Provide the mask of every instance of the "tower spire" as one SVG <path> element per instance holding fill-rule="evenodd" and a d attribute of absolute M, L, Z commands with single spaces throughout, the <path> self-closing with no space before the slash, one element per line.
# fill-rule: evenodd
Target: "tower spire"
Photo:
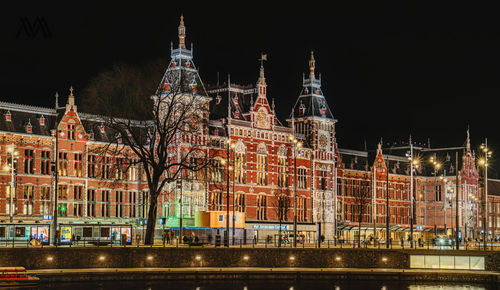
<path fill-rule="evenodd" d="M 184 24 L 183 15 L 181 14 L 179 27 L 178 28 L 179 46 L 179 48 L 184 49 L 186 49 L 185 42 L 185 36 L 186 36 L 185 32 L 185 28 Z"/>
<path fill-rule="evenodd" d="M 311 56 L 309 61 L 310 73 L 310 79 L 314 79 L 315 77 L 315 64 L 314 53 L 311 49 Z"/>

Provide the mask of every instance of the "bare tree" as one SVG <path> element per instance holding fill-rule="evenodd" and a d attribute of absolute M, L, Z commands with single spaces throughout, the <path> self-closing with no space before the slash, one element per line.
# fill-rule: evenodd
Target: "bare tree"
<path fill-rule="evenodd" d="M 275 210 L 277 217 L 279 221 L 278 240 L 279 238 L 278 243 L 279 247 L 281 247 L 282 237 L 282 232 L 281 230 L 283 221 L 287 221 L 288 219 L 288 212 L 291 206 L 291 202 L 292 200 L 287 193 L 288 190 L 284 188 L 280 188 L 274 192 L 273 206 Z"/>
<path fill-rule="evenodd" d="M 154 244 L 154 230 L 156 223 L 158 204 L 158 198 L 166 184 L 188 177 L 189 172 L 197 172 L 206 167 L 209 161 L 208 152 L 203 135 L 207 135 L 208 127 L 208 118 L 209 98 L 197 93 L 195 87 L 191 85 L 193 81 L 192 77 L 179 74 L 169 74 L 168 69 L 154 95 L 149 97 L 141 90 L 119 88 L 123 101 L 117 101 L 116 95 L 112 97 L 97 90 L 90 102 L 99 105 L 98 112 L 101 114 L 94 117 L 94 124 L 105 127 L 107 138 L 103 145 L 95 147 L 93 152 L 97 152 L 102 156 L 128 156 L 120 166 L 125 167 L 138 164 L 147 182 L 149 192 L 147 224 L 144 244 Z M 114 79 L 118 79 L 118 84 L 128 85 L 122 80 L 134 75 L 134 71 L 128 71 L 117 68 L 112 76 L 106 81 L 112 83 Z M 114 91 L 109 87 L 108 91 Z"/>
<path fill-rule="evenodd" d="M 366 177 L 362 180 L 356 180 L 353 194 L 355 209 L 355 211 L 359 225 L 358 228 L 358 247 L 362 246 L 361 245 L 361 225 L 363 221 L 363 216 L 365 213 L 365 208 L 369 203 L 371 195 L 371 189 L 370 185 L 368 181 L 366 181 Z"/>

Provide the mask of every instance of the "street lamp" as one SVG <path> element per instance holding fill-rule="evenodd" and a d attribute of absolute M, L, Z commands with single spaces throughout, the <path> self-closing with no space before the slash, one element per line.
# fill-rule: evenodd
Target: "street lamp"
<path fill-rule="evenodd" d="M 226 232 L 224 238 L 224 243 L 226 247 L 229 247 L 229 216 L 230 208 L 229 210 L 230 190 L 230 165 L 229 167 L 230 161 L 230 153 L 231 149 L 235 147 L 235 144 L 230 141 L 229 141 L 227 145 L 227 172 L 227 185 L 226 206 Z M 233 195 L 233 228 L 234 226 L 234 193 Z"/>
<path fill-rule="evenodd" d="M 434 207 L 434 222 L 435 234 L 437 237 L 437 221 L 436 223 L 437 217 L 437 208 L 436 203 L 439 200 L 436 183 L 437 183 L 437 173 L 441 167 L 441 165 L 438 161 L 434 160 L 432 160 L 433 158 L 431 157 L 431 163 L 433 164 L 434 170 L 434 196 L 435 200 Z"/>
<path fill-rule="evenodd" d="M 11 159 L 10 161 L 10 165 L 8 164 L 5 165 L 5 169 L 10 171 L 11 175 L 10 190 L 10 203 L 9 207 L 10 223 L 14 222 L 13 221 L 13 215 L 15 207 L 14 206 L 14 201 L 15 181 L 14 177 L 15 173 L 15 168 L 14 164 L 15 160 L 17 160 L 18 156 L 18 152 L 15 149 L 15 148 L 14 144 L 7 146 L 7 152 Z"/>
<path fill-rule="evenodd" d="M 485 143 L 481 144 L 480 148 L 483 152 L 484 153 L 484 157 L 479 160 L 479 164 L 484 167 L 484 183 L 483 206 L 483 227 L 484 235 L 483 233 L 484 245 L 485 250 L 486 248 L 486 242 L 488 235 L 488 199 L 488 169 L 487 171 L 488 165 L 488 158 L 492 156 L 492 152 L 488 147 L 487 142 L 487 138 L 485 138 Z"/>
<path fill-rule="evenodd" d="M 297 245 L 297 193 L 297 176 L 296 155 L 296 147 L 300 148 L 302 147 L 302 143 L 295 138 L 294 136 L 290 136 L 290 141 L 292 141 L 293 147 L 294 168 L 294 223 L 293 232 L 294 230 L 293 237 L 293 242 L 295 248 Z"/>
<path fill-rule="evenodd" d="M 414 212 L 414 199 L 413 195 L 414 189 L 414 170 L 419 168 L 419 160 L 414 158 L 413 149 L 413 144 L 411 141 L 411 137 L 410 139 L 410 151 L 408 155 L 407 156 L 410 162 L 410 199 L 411 203 L 410 214 L 410 247 L 413 248 L 413 238 L 414 218 L 413 220 Z"/>

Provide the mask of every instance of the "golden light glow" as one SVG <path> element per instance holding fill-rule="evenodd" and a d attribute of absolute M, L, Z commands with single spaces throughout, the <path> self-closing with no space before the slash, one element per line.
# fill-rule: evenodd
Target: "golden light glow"
<path fill-rule="evenodd" d="M 249 256 L 248 255 L 244 255 L 246 256 L 243 256 L 243 258 L 245 261 L 249 260 Z"/>
<path fill-rule="evenodd" d="M 201 256 L 199 255 L 198 255 L 194 258 L 199 261 L 201 260 Z"/>
<path fill-rule="evenodd" d="M 302 147 L 302 143 L 300 142 L 298 142 L 297 145 L 299 148 Z"/>

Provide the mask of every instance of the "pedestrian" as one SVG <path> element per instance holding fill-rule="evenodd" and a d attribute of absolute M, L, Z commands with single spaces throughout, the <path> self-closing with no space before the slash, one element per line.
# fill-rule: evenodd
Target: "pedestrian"
<path fill-rule="evenodd" d="M 418 243 L 419 247 L 422 247 L 422 239 L 420 236 L 418 239 Z"/>
<path fill-rule="evenodd" d="M 170 234 L 168 231 L 163 234 L 165 234 L 166 242 L 167 245 L 170 244 Z"/>
<path fill-rule="evenodd" d="M 400 239 L 401 247 L 404 247 L 404 239 L 402 236 Z"/>
<path fill-rule="evenodd" d="M 163 246 L 165 246 L 166 238 L 167 235 L 165 229 L 162 234 L 162 238 Z"/>

